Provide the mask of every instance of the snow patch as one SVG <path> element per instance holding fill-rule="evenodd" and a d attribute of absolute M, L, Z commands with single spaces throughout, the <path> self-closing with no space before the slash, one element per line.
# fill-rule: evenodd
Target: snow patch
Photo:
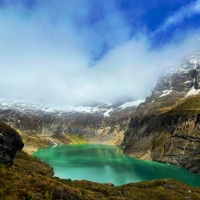
<path fill-rule="evenodd" d="M 109 113 L 113 111 L 113 108 L 108 109 L 104 114 L 104 117 L 110 117 Z"/>
<path fill-rule="evenodd" d="M 160 97 L 166 96 L 170 94 L 172 91 L 173 90 L 164 90 L 162 95 Z"/>
<path fill-rule="evenodd" d="M 183 83 L 185 84 L 190 83 L 194 81 L 187 81 L 185 82 Z"/>
<path fill-rule="evenodd" d="M 200 89 L 197 90 L 193 87 L 188 93 L 185 97 L 185 98 L 189 96 L 194 96 L 199 94 L 200 93 Z"/>
<path fill-rule="evenodd" d="M 196 58 L 197 59 L 190 60 L 190 63 L 194 64 L 194 69 L 197 69 L 198 59 Z"/>
<path fill-rule="evenodd" d="M 68 106 L 66 107 L 62 108 L 64 109 L 58 109 L 61 110 L 68 112 L 72 111 L 79 112 L 83 112 L 90 113 L 99 112 L 103 110 L 97 107 L 92 107 L 78 106 Z"/>
<path fill-rule="evenodd" d="M 123 109 L 130 107 L 137 107 L 139 104 L 144 102 L 146 100 L 142 99 L 137 99 L 139 100 L 127 102 L 118 107 L 118 108 Z"/>

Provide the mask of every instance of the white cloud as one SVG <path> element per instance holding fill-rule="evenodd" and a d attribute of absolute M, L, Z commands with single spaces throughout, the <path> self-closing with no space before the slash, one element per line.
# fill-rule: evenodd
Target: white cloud
<path fill-rule="evenodd" d="M 188 55 L 195 49 L 198 34 L 188 33 L 183 44 L 176 47 L 175 48 L 173 42 L 169 44 L 162 49 L 155 51 L 149 51 L 149 42 L 146 35 L 140 35 L 128 40 L 129 28 L 121 17 L 121 15 L 111 3 L 107 9 L 103 8 L 105 18 L 98 21 L 94 26 L 90 27 L 87 22 L 87 14 L 83 12 L 85 4 L 79 7 L 75 5 L 70 5 L 63 2 L 62 7 L 54 2 L 49 1 L 44 10 L 38 9 L 28 12 L 20 7 L 15 8 L 11 7 L 1 10 L 0 15 L 0 69 L 1 73 L 0 80 L 0 97 L 7 99 L 13 99 L 52 105 L 61 106 L 68 104 L 80 104 L 94 101 L 101 102 L 113 102 L 130 98 L 140 98 L 145 96 L 154 87 L 161 72 L 168 65 L 178 65 Z M 111 49 L 99 60 L 92 67 L 93 54 L 97 54 L 108 41 Z M 84 20 L 83 27 L 78 27 L 80 20 Z M 73 16 L 75 11 L 81 16 Z M 69 2 L 73 4 L 78 1 Z M 96 30 L 104 30 L 99 32 Z"/>
<path fill-rule="evenodd" d="M 183 6 L 176 12 L 171 15 L 164 21 L 156 32 L 163 31 L 167 30 L 169 27 L 179 24 L 185 20 L 185 19 L 193 17 L 195 15 L 200 13 L 200 0 L 196 0 L 196 1 L 184 6 Z"/>

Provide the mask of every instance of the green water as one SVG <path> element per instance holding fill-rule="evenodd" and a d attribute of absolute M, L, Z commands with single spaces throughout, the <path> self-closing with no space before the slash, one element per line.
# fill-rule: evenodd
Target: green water
<path fill-rule="evenodd" d="M 33 154 L 50 165 L 54 168 L 55 176 L 66 179 L 79 180 L 84 179 L 102 183 L 112 182 L 116 185 L 120 185 L 132 182 L 139 182 L 145 180 L 149 180 L 165 178 L 172 178 L 181 180 L 186 183 L 193 186 L 200 186 L 200 177 L 185 170 L 181 168 L 175 166 L 149 161 L 145 161 L 133 158 L 123 155 L 121 149 L 113 146 L 104 145 L 83 144 L 79 145 L 65 145 L 48 148 L 44 148 Z"/>

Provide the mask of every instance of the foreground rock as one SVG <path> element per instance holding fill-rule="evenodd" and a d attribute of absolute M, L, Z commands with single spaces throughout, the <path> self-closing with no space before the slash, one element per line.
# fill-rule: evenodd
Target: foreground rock
<path fill-rule="evenodd" d="M 13 160 L 15 156 L 18 151 L 22 150 L 22 149 L 24 145 L 20 136 L 16 131 L 9 126 L 4 123 L 0 121 L 0 161 L 1 163 L 6 164 L 10 166 L 13 164 Z"/>

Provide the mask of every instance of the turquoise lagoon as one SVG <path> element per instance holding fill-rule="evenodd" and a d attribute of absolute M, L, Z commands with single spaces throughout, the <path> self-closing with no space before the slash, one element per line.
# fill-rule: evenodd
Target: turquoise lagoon
<path fill-rule="evenodd" d="M 53 167 L 56 176 L 65 179 L 79 180 L 83 180 L 83 179 L 101 183 L 105 183 L 110 182 L 116 185 L 121 185 L 132 182 L 138 182 L 146 180 L 150 180 L 166 178 L 172 178 L 180 180 L 192 186 L 200 186 L 200 176 L 191 173 L 186 170 L 176 166 L 155 162 L 150 161 L 146 161 L 134 158 L 122 154 L 122 150 L 118 147 L 105 145 L 87 144 L 79 144 L 75 145 L 64 145 L 53 147 L 39 149 L 36 153 L 32 154 L 39 158 Z"/>

